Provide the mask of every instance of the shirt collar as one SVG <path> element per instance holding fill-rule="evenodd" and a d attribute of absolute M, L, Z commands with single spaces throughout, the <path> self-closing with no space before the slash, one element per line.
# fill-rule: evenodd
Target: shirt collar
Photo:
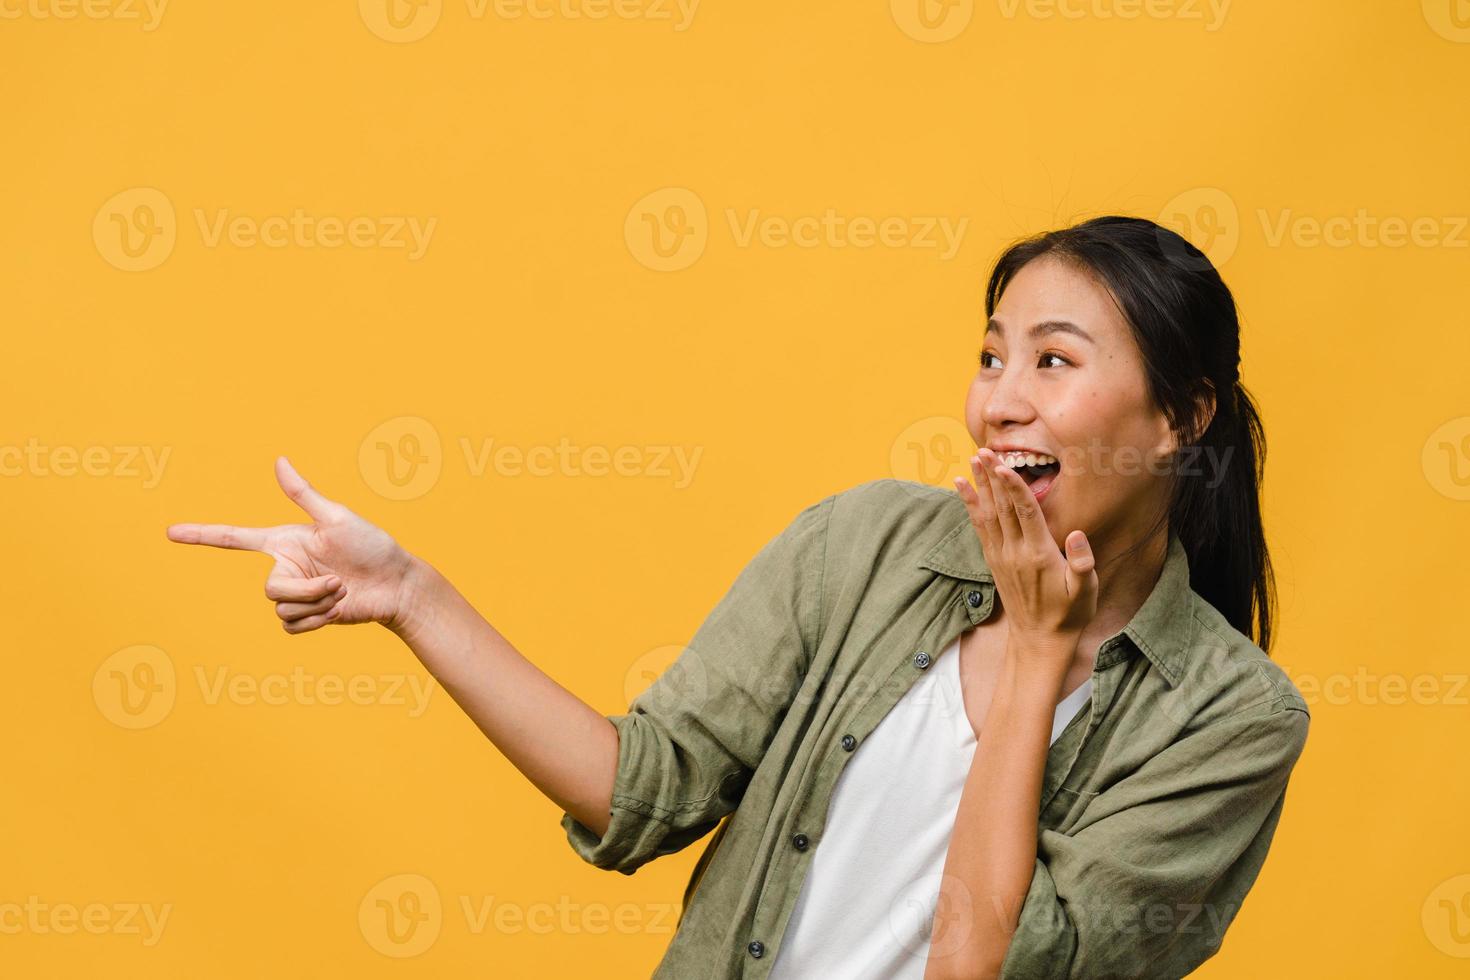
<path fill-rule="evenodd" d="M 1147 598 L 1121 632 L 1161 671 L 1172 686 L 1183 676 L 1186 657 L 1191 640 L 1192 608 L 1188 558 L 1181 540 L 1171 528 L 1168 537 L 1168 551 L 1158 580 Z M 994 584 L 994 579 L 967 511 L 963 518 L 926 553 L 917 565 L 956 579 Z M 1105 650 L 1114 638 L 1109 638 L 1099 649 Z"/>

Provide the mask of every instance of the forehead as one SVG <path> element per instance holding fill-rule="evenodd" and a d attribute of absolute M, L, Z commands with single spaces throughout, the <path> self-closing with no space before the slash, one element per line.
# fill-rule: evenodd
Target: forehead
<path fill-rule="evenodd" d="M 1048 321 L 1069 321 L 1085 329 L 1099 344 L 1121 342 L 1132 339 L 1126 321 L 1108 289 L 1089 269 L 1071 261 L 1047 255 L 1030 261 L 1014 275 L 998 300 L 993 318 L 1003 329 L 1008 340 L 1022 336 L 1021 331 L 1036 323 Z"/>

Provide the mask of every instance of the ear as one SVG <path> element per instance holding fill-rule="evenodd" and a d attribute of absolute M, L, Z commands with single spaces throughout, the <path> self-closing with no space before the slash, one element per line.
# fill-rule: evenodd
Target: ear
<path fill-rule="evenodd" d="M 1217 408 L 1214 385 L 1206 378 L 1200 393 L 1196 396 L 1193 417 L 1185 420 L 1182 430 L 1176 430 L 1160 413 L 1160 440 L 1161 452 L 1167 456 L 1172 456 L 1180 451 L 1183 444 L 1191 444 L 1199 440 L 1212 422 Z"/>
<path fill-rule="evenodd" d="M 1203 435 L 1213 420 L 1217 409 L 1216 394 L 1213 383 L 1207 379 L 1203 381 L 1204 387 L 1198 395 L 1195 401 L 1195 412 L 1192 425 L 1189 431 L 1189 443 L 1197 442 Z"/>

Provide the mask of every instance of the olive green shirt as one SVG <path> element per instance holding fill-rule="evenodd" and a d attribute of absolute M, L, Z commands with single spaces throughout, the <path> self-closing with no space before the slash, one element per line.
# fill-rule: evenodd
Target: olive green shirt
<path fill-rule="evenodd" d="M 619 715 L 608 715 L 620 737 L 609 828 L 601 839 L 568 814 L 561 821 L 573 849 L 591 865 L 630 874 L 653 858 L 681 850 L 718 827 L 690 877 L 677 930 L 653 977 L 705 980 L 766 977 L 815 851 L 822 843 L 829 800 L 844 766 L 902 696 L 957 636 L 987 619 L 996 603 L 995 586 L 967 511 L 957 493 L 908 481 L 881 479 L 843 490 L 805 508 L 748 563 L 672 666 Z M 1003 978 L 1181 977 L 1215 953 L 1265 859 L 1308 728 L 1308 706 L 1284 671 L 1190 587 L 1187 555 L 1173 533 L 1159 580 L 1130 622 L 1098 647 L 1091 697 L 1049 749 L 1043 776 L 1034 874 L 1004 961 Z"/>

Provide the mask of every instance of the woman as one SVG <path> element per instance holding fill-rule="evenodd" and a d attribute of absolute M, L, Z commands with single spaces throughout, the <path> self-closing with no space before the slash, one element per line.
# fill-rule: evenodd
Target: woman
<path fill-rule="evenodd" d="M 627 874 L 718 829 L 691 875 L 678 928 L 655 977 L 1180 977 L 1212 955 L 1264 861 L 1308 727 L 1307 703 L 1268 656 L 1273 592 L 1259 509 L 1262 427 L 1237 375 L 1239 327 L 1232 295 L 1203 255 L 1174 233 L 1140 218 L 1106 217 L 1014 244 L 996 263 L 986 295 L 988 322 L 965 412 L 978 451 L 957 493 L 890 478 L 863 483 L 808 506 L 745 567 L 676 662 L 621 714 L 601 716 L 526 660 L 434 569 L 342 505 L 324 498 L 280 458 L 276 478 L 314 523 L 261 529 L 185 523 L 168 528 L 173 541 L 262 551 L 277 558 L 265 588 L 289 634 L 330 624 L 380 622 L 398 634 L 500 750 L 561 808 L 570 845 L 590 863 Z"/>

